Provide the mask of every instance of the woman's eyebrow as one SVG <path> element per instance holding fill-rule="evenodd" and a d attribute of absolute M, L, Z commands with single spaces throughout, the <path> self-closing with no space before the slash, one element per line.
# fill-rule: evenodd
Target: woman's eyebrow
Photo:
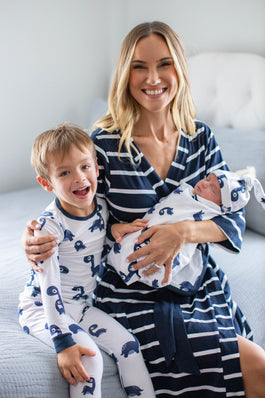
<path fill-rule="evenodd" d="M 164 57 L 162 58 L 158 60 L 157 59 L 157 63 L 162 62 L 166 60 L 171 60 L 174 58 L 170 57 Z M 138 60 L 136 59 L 131 61 L 133 62 L 131 63 L 139 63 L 146 64 L 146 62 L 142 60 Z"/>
<path fill-rule="evenodd" d="M 139 63 L 146 64 L 146 62 L 141 60 L 132 60 L 132 63 Z"/>
<path fill-rule="evenodd" d="M 165 57 L 163 58 L 162 58 L 158 61 L 156 62 L 159 62 L 167 60 L 171 60 L 174 58 L 170 57 Z"/>

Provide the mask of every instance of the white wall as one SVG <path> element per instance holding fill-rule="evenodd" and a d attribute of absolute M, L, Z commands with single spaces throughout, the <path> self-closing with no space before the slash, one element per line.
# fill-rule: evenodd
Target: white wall
<path fill-rule="evenodd" d="M 265 54 L 265 0 L 259 0 L 167 0 L 163 1 L 159 0 L 136 0 L 128 2 L 129 6 L 127 14 L 127 25 L 131 27 L 138 23 L 146 20 L 146 16 L 148 15 L 149 20 L 159 19 L 167 23 L 182 37 L 188 54 L 206 51 L 245 51 Z M 133 12 L 136 7 L 138 12 Z"/>
<path fill-rule="evenodd" d="M 116 61 L 119 47 L 124 36 L 133 26 L 143 21 L 160 20 L 169 24 L 183 39 L 188 55 L 204 51 L 221 51 L 252 52 L 265 55 L 265 0 L 90 0 L 0 0 L 0 48 L 1 52 L 0 73 L 0 115 L 1 119 L 0 172 L 0 193 L 36 185 L 35 176 L 29 162 L 31 148 L 33 140 L 39 133 L 64 121 L 71 121 L 85 128 L 89 127 L 89 109 L 94 98 L 106 97 L 109 76 Z"/>

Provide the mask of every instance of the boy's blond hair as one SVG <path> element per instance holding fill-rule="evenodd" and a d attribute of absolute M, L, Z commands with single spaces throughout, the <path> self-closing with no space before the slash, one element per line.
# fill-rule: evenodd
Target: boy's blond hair
<path fill-rule="evenodd" d="M 65 123 L 60 125 L 55 129 L 48 130 L 39 135 L 34 141 L 31 154 L 31 164 L 34 168 L 38 176 L 42 177 L 49 181 L 48 166 L 48 156 L 51 154 L 55 154 L 59 152 L 64 155 L 68 154 L 72 146 L 76 146 L 79 150 L 83 151 L 83 147 L 88 147 L 96 163 L 96 152 L 93 141 L 86 132 L 77 126 Z"/>

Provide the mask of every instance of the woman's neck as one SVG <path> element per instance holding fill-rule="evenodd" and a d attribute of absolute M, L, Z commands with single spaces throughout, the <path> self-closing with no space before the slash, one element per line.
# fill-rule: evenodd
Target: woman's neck
<path fill-rule="evenodd" d="M 132 133 L 132 138 L 143 137 L 153 137 L 157 140 L 162 141 L 167 140 L 169 135 L 176 134 L 177 130 L 173 122 L 172 116 L 170 112 L 167 112 L 167 114 L 160 112 L 154 113 L 146 112 L 142 112 L 139 120 L 134 126 Z"/>
<path fill-rule="evenodd" d="M 132 136 L 135 142 L 145 157 L 160 177 L 161 179 L 165 180 L 173 160 L 175 156 L 179 138 L 179 133 L 176 128 L 170 114 L 170 118 L 162 118 L 161 115 L 152 113 L 149 117 L 145 114 L 143 115 L 135 125 L 133 129 Z"/>

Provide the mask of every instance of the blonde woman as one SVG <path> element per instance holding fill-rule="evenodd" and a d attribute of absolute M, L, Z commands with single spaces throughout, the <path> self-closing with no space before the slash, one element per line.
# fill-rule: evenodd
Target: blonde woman
<path fill-rule="evenodd" d="M 111 266 L 107 266 L 97 290 L 96 305 L 113 316 L 137 336 L 158 398 L 168 398 L 173 396 L 190 397 L 263 397 L 265 389 L 265 352 L 251 341 L 252 333 L 243 315 L 231 298 L 226 276 L 209 255 L 207 242 L 216 242 L 233 252 L 240 251 L 245 224 L 242 211 L 237 211 L 228 217 L 218 216 L 206 221 L 188 221 L 167 225 L 153 226 L 141 234 L 137 242 L 151 241 L 128 257 L 129 262 L 136 261 L 135 270 L 151 265 L 146 273 L 151 274 L 165 264 L 165 279 L 169 278 L 173 260 L 185 243 L 198 243 L 197 250 L 203 250 L 201 282 L 198 290 L 189 295 L 181 295 L 170 291 L 166 288 L 156 289 L 137 283 L 127 286 Z M 96 146 L 99 166 L 99 179 L 98 196 L 106 198 L 111 216 L 110 222 L 128 222 L 141 217 L 152 206 L 184 182 L 194 185 L 211 171 L 217 169 L 228 170 L 214 136 L 209 127 L 203 123 L 195 120 L 194 107 L 190 91 L 185 54 L 180 38 L 168 25 L 160 22 L 138 24 L 126 37 L 122 44 L 113 83 L 110 91 L 107 115 L 96 123 L 96 129 L 92 136 Z M 36 248 L 34 239 L 30 238 L 32 225 L 28 227 L 26 251 L 32 262 L 49 255 L 49 250 L 55 243 L 49 236 L 42 240 L 43 246 Z M 41 257 L 31 253 L 44 252 Z"/>

